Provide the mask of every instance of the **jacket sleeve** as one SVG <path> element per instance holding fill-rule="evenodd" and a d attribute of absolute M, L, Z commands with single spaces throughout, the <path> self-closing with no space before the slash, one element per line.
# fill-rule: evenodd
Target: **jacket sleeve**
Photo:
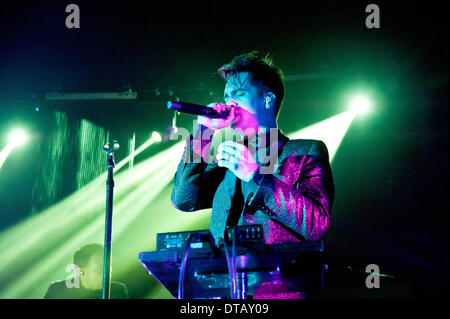
<path fill-rule="evenodd" d="M 295 183 L 286 183 L 276 176 L 269 174 L 261 174 L 257 173 L 251 181 L 250 186 L 253 190 L 248 199 L 248 206 L 255 212 L 265 214 L 264 218 L 269 218 L 298 233 L 306 240 L 318 240 L 325 232 L 329 225 L 329 218 L 334 196 L 334 185 L 326 145 L 320 141 L 314 141 L 307 156 L 296 156 L 288 157 L 281 165 L 280 169 L 285 172 L 301 169 L 301 173 Z"/>
<path fill-rule="evenodd" d="M 211 208 L 214 195 L 220 183 L 223 179 L 225 172 L 225 168 L 220 167 L 213 161 L 210 163 L 205 162 L 201 157 L 195 154 L 192 150 L 192 134 L 186 141 L 186 146 L 181 160 L 175 174 L 173 188 L 171 196 L 171 200 L 174 207 L 182 211 L 189 212 L 204 209 Z"/>

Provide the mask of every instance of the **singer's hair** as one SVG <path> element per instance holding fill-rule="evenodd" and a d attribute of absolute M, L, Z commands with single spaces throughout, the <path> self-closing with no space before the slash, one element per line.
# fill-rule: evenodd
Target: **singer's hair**
<path fill-rule="evenodd" d="M 101 256 L 103 255 L 103 246 L 99 244 L 89 244 L 80 248 L 74 255 L 73 259 L 73 263 L 78 266 L 83 268 L 88 266 L 91 258 L 92 256 L 97 254 Z"/>
<path fill-rule="evenodd" d="M 242 54 L 235 57 L 231 60 L 231 62 L 220 67 L 218 71 L 221 77 L 227 81 L 238 72 L 248 72 L 250 75 L 250 79 L 254 85 L 259 86 L 261 95 L 264 91 L 271 92 L 275 95 L 275 105 L 274 112 L 276 117 L 277 117 L 285 95 L 284 78 L 282 71 L 272 63 L 273 61 L 269 54 L 261 58 L 258 51 L 250 51 L 252 52 Z"/>

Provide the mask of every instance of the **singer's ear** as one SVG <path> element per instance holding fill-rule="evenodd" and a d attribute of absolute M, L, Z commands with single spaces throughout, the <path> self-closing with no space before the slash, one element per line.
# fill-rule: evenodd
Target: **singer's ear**
<path fill-rule="evenodd" d="M 263 96 L 266 110 L 267 109 L 269 109 L 274 106 L 275 100 L 276 100 L 276 96 L 271 92 L 267 92 L 263 94 Z"/>

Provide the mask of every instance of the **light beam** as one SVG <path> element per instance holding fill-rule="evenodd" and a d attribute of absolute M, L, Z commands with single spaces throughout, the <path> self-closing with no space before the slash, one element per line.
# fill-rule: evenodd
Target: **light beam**
<path fill-rule="evenodd" d="M 305 128 L 299 130 L 288 135 L 289 138 L 294 139 L 311 139 L 320 140 L 324 142 L 328 148 L 330 164 L 331 163 L 344 137 L 356 114 L 354 110 L 350 110 L 314 124 Z"/>

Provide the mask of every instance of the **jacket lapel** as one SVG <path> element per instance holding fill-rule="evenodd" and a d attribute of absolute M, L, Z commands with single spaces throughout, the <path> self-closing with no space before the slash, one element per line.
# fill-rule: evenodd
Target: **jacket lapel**
<path fill-rule="evenodd" d="M 225 230 L 227 225 L 228 217 L 237 214 L 239 204 L 244 200 L 238 198 L 243 196 L 240 189 L 240 183 L 237 183 L 237 178 L 232 171 L 226 169 L 224 180 L 220 184 L 215 195 L 211 219 L 210 230 L 218 246 L 220 239 L 224 237 Z"/>

